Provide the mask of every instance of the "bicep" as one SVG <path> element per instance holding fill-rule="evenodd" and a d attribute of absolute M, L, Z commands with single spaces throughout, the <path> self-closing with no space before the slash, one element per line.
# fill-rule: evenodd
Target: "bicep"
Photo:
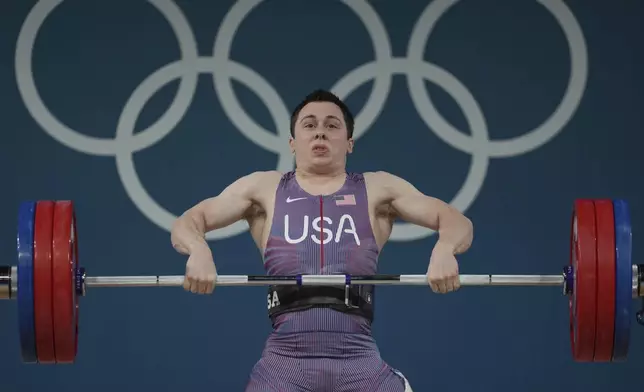
<path fill-rule="evenodd" d="M 228 226 L 244 218 L 253 205 L 255 201 L 260 179 L 258 173 L 253 173 L 237 180 L 229 185 L 218 195 L 204 200 L 192 208 L 202 217 L 206 231 L 209 231 Z"/>
<path fill-rule="evenodd" d="M 437 230 L 439 225 L 439 216 L 452 207 L 448 204 L 436 198 L 426 195 L 421 192 L 410 183 L 403 179 L 392 175 L 387 175 L 387 179 L 384 182 L 387 188 L 392 215 L 392 219 L 399 218 L 410 223 L 426 227 Z"/>

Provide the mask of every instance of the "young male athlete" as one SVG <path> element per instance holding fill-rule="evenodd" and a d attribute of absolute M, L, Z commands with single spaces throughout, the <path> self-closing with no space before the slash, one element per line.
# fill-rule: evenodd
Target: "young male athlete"
<path fill-rule="evenodd" d="M 293 111 L 289 144 L 295 157 L 297 170 L 283 174 L 275 171 L 256 172 L 236 180 L 215 197 L 209 198 L 192 207 L 176 220 L 171 236 L 172 244 L 179 253 L 189 255 L 183 288 L 194 293 L 212 293 L 217 273 L 210 248 L 205 239 L 205 233 L 244 219 L 248 222 L 251 235 L 262 254 L 266 273 L 270 275 L 325 274 L 369 275 L 377 273 L 378 255 L 389 237 L 396 218 L 436 230 L 439 237 L 430 257 L 427 274 L 429 284 L 434 292 L 446 293 L 459 288 L 458 267 L 455 255 L 467 251 L 472 241 L 474 229 L 470 220 L 443 201 L 423 194 L 405 180 L 386 172 L 346 173 L 346 157 L 353 149 L 354 119 L 345 104 L 330 92 L 316 90 Z M 405 378 L 382 359 L 371 332 L 373 313 L 373 286 L 352 286 L 348 294 L 343 287 L 279 286 L 269 288 L 268 306 L 273 328 L 260 359 L 252 370 L 245 392 L 276 391 L 399 392 L 412 390 Z"/>

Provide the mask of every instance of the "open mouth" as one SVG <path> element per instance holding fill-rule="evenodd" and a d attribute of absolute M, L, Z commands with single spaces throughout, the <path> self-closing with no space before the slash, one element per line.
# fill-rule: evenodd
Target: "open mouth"
<path fill-rule="evenodd" d="M 323 145 L 314 145 L 312 149 L 313 153 L 318 154 L 323 154 L 329 151 L 328 147 L 327 147 Z"/>

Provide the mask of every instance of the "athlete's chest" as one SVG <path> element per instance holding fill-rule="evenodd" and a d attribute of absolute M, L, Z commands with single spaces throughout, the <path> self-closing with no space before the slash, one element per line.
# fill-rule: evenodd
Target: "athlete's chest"
<path fill-rule="evenodd" d="M 335 194 L 323 196 L 315 196 L 297 191 L 278 193 L 276 200 L 273 221 L 273 234 L 283 238 L 288 243 L 295 244 L 310 240 L 316 243 L 340 243 L 349 241 L 358 245 L 362 242 L 361 238 L 372 237 L 372 233 L 366 195 L 363 191 L 347 189 Z"/>

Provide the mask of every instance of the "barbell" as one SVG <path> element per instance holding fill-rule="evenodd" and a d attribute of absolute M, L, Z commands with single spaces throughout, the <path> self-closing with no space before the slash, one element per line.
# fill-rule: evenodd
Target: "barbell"
<path fill-rule="evenodd" d="M 631 264 L 632 237 L 628 204 L 624 200 L 579 199 L 574 201 L 571 225 L 569 262 L 558 275 L 460 275 L 461 286 L 562 286 L 564 295 L 569 297 L 569 322 L 572 357 L 577 362 L 602 362 L 623 361 L 627 359 L 630 336 L 631 299 L 644 296 L 644 265 Z M 16 299 L 17 305 L 21 355 L 23 363 L 70 364 L 76 360 L 78 343 L 79 297 L 85 296 L 88 287 L 121 287 L 182 286 L 184 276 L 115 276 L 89 277 L 79 263 L 76 218 L 73 201 L 25 201 L 19 205 L 17 235 L 17 266 L 0 266 L 0 299 Z M 216 279 L 216 286 L 308 285 L 343 286 L 347 289 L 352 285 L 428 285 L 426 275 L 379 275 L 329 275 L 258 276 L 248 275 L 219 275 Z M 637 321 L 644 326 L 644 307 L 637 315 Z"/>

